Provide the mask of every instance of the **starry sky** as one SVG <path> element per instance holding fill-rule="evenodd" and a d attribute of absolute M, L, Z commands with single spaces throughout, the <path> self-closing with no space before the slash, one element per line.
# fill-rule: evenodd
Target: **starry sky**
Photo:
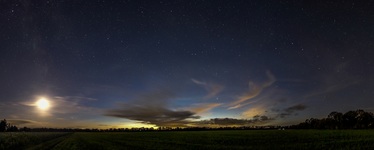
<path fill-rule="evenodd" d="M 32 127 L 101 128 L 149 127 L 170 126 L 190 127 L 197 126 L 288 125 L 298 123 L 312 117 L 324 117 L 333 111 L 345 112 L 349 110 L 363 109 L 374 112 L 374 6 L 373 1 L 283 1 L 271 0 L 236 1 L 226 0 L 184 1 L 90 0 L 1 0 L 0 7 L 0 118 L 4 118 L 14 125 Z M 49 104 L 48 108 L 39 108 L 38 99 L 45 99 Z"/>

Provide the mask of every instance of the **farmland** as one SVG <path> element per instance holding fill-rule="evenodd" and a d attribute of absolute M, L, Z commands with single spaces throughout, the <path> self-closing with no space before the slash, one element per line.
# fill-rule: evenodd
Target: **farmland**
<path fill-rule="evenodd" d="M 0 133 L 0 149 L 374 149 L 374 130 L 287 130 L 283 131 L 273 130 L 236 130 L 234 131 L 174 131 L 152 132 L 86 132 L 66 133 L 54 132 L 50 133 L 40 132 L 31 133 L 27 132 L 23 133 Z"/>

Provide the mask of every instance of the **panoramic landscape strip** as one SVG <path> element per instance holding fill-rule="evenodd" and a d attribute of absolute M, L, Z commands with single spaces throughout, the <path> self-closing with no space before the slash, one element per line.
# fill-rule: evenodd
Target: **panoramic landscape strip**
<path fill-rule="evenodd" d="M 357 110 L 344 113 L 336 112 L 332 112 L 325 118 L 319 119 L 311 118 L 297 125 L 285 126 L 244 126 L 240 127 L 230 126 L 214 128 L 204 127 L 192 127 L 188 128 L 176 127 L 143 128 L 95 129 L 78 129 L 36 128 L 19 128 L 8 123 L 7 124 L 5 119 L 0 122 L 0 149 L 4 150 L 9 149 L 52 149 L 56 150 L 61 149 L 144 149 L 370 149 L 374 148 L 374 118 L 372 113 L 361 110 Z"/>

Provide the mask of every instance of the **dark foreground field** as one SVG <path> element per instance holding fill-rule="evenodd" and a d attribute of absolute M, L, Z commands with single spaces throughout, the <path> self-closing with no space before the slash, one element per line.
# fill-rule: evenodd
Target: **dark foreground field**
<path fill-rule="evenodd" d="M 0 133 L 0 149 L 78 149 L 90 149 L 88 150 L 97 149 L 374 149 L 374 130 L 288 130 L 284 131 L 272 130 L 238 130 L 236 131 L 183 131 L 161 132 L 132 132 L 110 133 L 19 133 Z"/>

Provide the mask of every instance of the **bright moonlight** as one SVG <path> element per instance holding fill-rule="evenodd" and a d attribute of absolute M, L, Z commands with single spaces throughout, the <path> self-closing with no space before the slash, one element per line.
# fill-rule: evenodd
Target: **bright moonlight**
<path fill-rule="evenodd" d="M 44 98 L 39 99 L 36 103 L 36 105 L 39 109 L 43 110 L 47 110 L 50 106 L 50 105 L 49 101 Z"/>

